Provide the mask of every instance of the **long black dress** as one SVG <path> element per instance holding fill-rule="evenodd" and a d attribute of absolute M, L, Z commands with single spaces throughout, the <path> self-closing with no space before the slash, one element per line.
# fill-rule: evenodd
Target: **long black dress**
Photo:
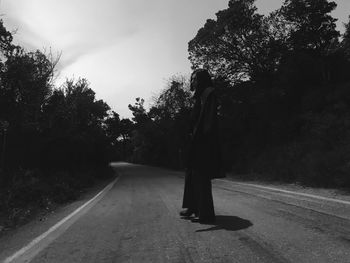
<path fill-rule="evenodd" d="M 215 217 L 212 193 L 211 179 L 223 177 L 221 170 L 221 154 L 219 144 L 217 106 L 216 97 L 213 88 L 207 88 L 196 102 L 194 109 L 194 122 L 190 146 L 188 162 L 185 180 L 185 184 L 183 202 L 183 208 L 187 208 L 199 215 L 199 219 L 211 219 Z"/>

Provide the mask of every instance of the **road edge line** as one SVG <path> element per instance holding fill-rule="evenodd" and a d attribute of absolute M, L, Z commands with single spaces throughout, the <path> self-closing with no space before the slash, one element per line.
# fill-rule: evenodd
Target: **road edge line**
<path fill-rule="evenodd" d="M 216 180 L 218 181 L 229 182 L 234 184 L 259 188 L 267 190 L 270 190 L 283 193 L 292 194 L 306 197 L 333 202 L 339 203 L 347 205 L 350 205 L 350 202 L 345 200 L 338 199 L 325 197 L 316 195 L 298 192 L 288 190 L 278 189 L 280 188 L 268 187 L 254 184 L 246 183 L 242 183 L 229 180 L 219 179 Z"/>

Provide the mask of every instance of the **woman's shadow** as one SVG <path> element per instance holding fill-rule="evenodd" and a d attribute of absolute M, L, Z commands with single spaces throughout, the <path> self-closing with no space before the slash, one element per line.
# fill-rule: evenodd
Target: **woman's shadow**
<path fill-rule="evenodd" d="M 217 218 L 216 219 L 215 223 L 209 225 L 213 225 L 212 227 L 205 229 L 198 230 L 195 232 L 206 232 L 210 231 L 221 230 L 223 229 L 229 231 L 236 231 L 248 228 L 252 226 L 253 225 L 251 221 L 235 216 L 230 216 L 219 215 L 215 217 Z"/>

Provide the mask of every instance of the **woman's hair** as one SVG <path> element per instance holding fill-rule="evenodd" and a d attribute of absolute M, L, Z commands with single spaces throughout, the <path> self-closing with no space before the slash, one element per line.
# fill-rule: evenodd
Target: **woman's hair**
<path fill-rule="evenodd" d="M 211 77 L 209 73 L 206 69 L 195 69 L 191 75 L 191 81 L 193 77 L 197 79 L 197 89 L 199 89 L 194 91 L 196 92 L 194 93 L 200 94 L 208 87 L 212 87 L 213 85 L 213 83 Z M 195 90 L 192 86 L 192 80 L 191 82 L 191 90 Z"/>

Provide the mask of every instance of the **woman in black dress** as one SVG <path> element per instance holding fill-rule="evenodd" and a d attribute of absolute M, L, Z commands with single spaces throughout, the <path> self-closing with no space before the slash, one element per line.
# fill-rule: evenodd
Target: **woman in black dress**
<path fill-rule="evenodd" d="M 191 89 L 194 93 L 195 105 L 193 109 L 192 117 L 193 123 L 191 131 L 191 140 L 185 180 L 185 185 L 183 201 L 183 207 L 185 210 L 180 212 L 180 216 L 189 217 L 193 215 L 199 218 L 196 221 L 203 223 L 211 223 L 215 222 L 215 215 L 213 201 L 211 180 L 215 178 L 219 178 L 223 177 L 221 170 L 221 155 L 219 143 L 217 107 L 217 101 L 212 81 L 208 71 L 203 69 L 199 69 L 194 71 L 191 76 Z"/>

